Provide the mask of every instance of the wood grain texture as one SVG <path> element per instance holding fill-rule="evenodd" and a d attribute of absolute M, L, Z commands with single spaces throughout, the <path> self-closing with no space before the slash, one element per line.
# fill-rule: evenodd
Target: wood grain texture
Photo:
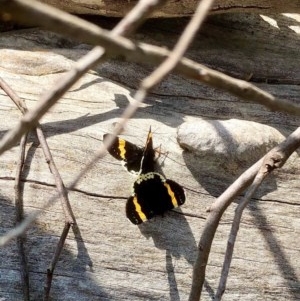
<path fill-rule="evenodd" d="M 40 1 L 59 8 L 71 13 L 80 14 L 84 14 L 101 15 L 113 17 L 122 17 L 128 13 L 138 1 L 110 0 L 88 0 L 73 1 L 69 0 L 62 1 L 56 0 L 42 0 Z M 243 1 L 235 0 L 215 0 L 214 4 L 211 10 L 211 13 L 234 13 L 239 12 L 274 13 L 282 12 L 286 13 L 289 12 L 300 13 L 300 5 L 298 1 L 294 0 L 283 1 L 277 0 L 241 0 Z M 153 17 L 178 17 L 191 16 L 194 12 L 199 2 L 195 0 L 183 0 L 179 1 L 175 0 L 170 0 L 158 11 L 153 14 Z"/>
<path fill-rule="evenodd" d="M 154 146 L 162 145 L 162 151 L 169 152 L 161 167 L 167 177 L 182 184 L 186 191 L 187 200 L 178 213 L 170 212 L 163 218 L 158 217 L 140 226 L 133 226 L 125 217 L 125 202 L 130 193 L 134 179 L 110 155 L 100 160 L 69 196 L 79 228 L 67 238 L 67 243 L 55 272 L 52 290 L 52 300 L 187 300 L 191 283 L 192 268 L 203 223 L 207 214 L 206 209 L 233 179 L 233 175 L 223 170 L 215 170 L 213 162 L 207 162 L 181 150 L 176 141 L 177 127 L 184 121 L 200 118 L 219 119 L 237 118 L 268 124 L 286 136 L 299 125 L 299 119 L 270 111 L 261 106 L 239 100 L 232 96 L 177 76 L 173 75 L 156 88 L 126 127 L 123 138 L 143 146 L 150 124 L 153 132 Z M 224 300 L 296 300 L 300 299 L 299 222 L 299 163 L 296 155 L 291 162 L 268 179 L 246 211 L 242 221 Z M 278 26 L 272 26 L 257 15 L 237 14 L 210 17 L 187 54 L 190 58 L 240 78 L 250 77 L 260 87 L 282 98 L 299 101 L 300 64 L 299 37 L 290 26 L 299 26 L 299 22 L 284 15 L 272 15 Z M 109 61 L 91 71 L 77 83 L 41 121 L 42 126 L 57 166 L 66 184 L 79 172 L 102 142 L 102 135 L 110 131 L 132 96 L 141 79 L 151 71 L 152 67 L 117 61 Z M 38 29 L 29 29 L 0 34 L 0 75 L 24 99 L 29 107 L 33 107 L 43 91 L 50 89 L 65 71 L 90 48 Z M 63 226 L 63 214 L 59 202 L 46 211 L 28 232 L 27 239 L 32 300 L 41 300 L 47 269 Z M 28 150 L 23 177 L 25 212 L 30 212 L 43 206 L 47 199 L 55 193 L 54 181 L 35 137 L 31 134 L 27 146 Z M 14 226 L 13 189 L 18 145 L 0 157 L 0 234 L 4 233 Z M 17 253 L 14 241 L 0 251 L 0 300 L 22 300 Z M 217 285 L 235 204 L 225 214 L 214 242 L 208 268 L 203 300 L 212 300 Z M 137 39 L 170 47 L 174 44 L 187 20 L 173 20 L 148 21 L 137 35 Z M 0 137 L 17 122 L 20 114 L 8 97 L 0 89 Z M 104 27 L 112 27 L 109 20 L 97 20 Z"/>

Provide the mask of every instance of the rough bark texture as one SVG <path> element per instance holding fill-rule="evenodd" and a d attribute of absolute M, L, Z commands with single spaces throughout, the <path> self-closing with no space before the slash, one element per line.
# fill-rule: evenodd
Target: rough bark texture
<path fill-rule="evenodd" d="M 187 300 L 191 284 L 192 267 L 207 208 L 236 175 L 206 162 L 205 157 L 200 159 L 181 149 L 176 142 L 176 128 L 185 121 L 201 118 L 218 119 L 234 118 L 255 121 L 272 126 L 286 136 L 299 125 L 299 119 L 270 111 L 261 106 L 239 100 L 232 96 L 177 76 L 170 76 L 150 96 L 124 130 L 124 138 L 143 146 L 150 124 L 154 133 L 154 143 L 168 153 L 161 167 L 166 176 L 182 184 L 186 191 L 187 203 L 178 210 L 181 214 L 170 212 L 163 218 L 159 217 L 138 227 L 133 225 L 126 219 L 124 209 L 134 179 L 110 156 L 104 157 L 69 195 L 79 230 L 70 234 L 55 273 L 52 290 L 52 300 Z M 246 211 L 242 221 L 224 300 L 300 300 L 299 221 L 299 164 L 297 156 L 269 179 Z M 300 84 L 300 71 L 299 35 L 294 32 L 300 23 L 289 16 L 277 15 L 269 16 L 278 23 L 274 27 L 258 15 L 239 14 L 231 16 L 226 15 L 210 17 L 186 56 L 240 78 L 250 78 L 260 87 L 282 98 L 299 101 Z M 81 169 L 101 143 L 103 133 L 109 132 L 130 100 L 141 79 L 151 71 L 151 67 L 110 60 L 92 71 L 79 81 L 41 121 L 56 163 L 66 184 Z M 41 93 L 51 88 L 63 73 L 90 48 L 38 29 L 27 29 L 2 33 L 0 39 L 0 75 L 24 99 L 29 107 L 34 106 Z M 64 225 L 61 206 L 57 201 L 35 224 L 27 233 L 27 245 L 32 300 L 41 300 L 48 266 Z M 30 212 L 43 206 L 47 199 L 55 193 L 54 182 L 35 137 L 30 135 L 23 177 L 25 212 Z M 0 234 L 4 233 L 14 226 L 14 182 L 18 145 L 0 157 Z M 15 241 L 0 250 L 0 300 L 23 300 Z M 219 277 L 229 229 L 235 204 L 225 214 L 214 242 L 208 268 L 203 300 L 212 300 Z M 171 47 L 175 42 L 186 20 L 149 20 L 136 36 L 137 39 Z M 17 122 L 20 114 L 8 97 L 0 89 L 0 137 Z M 102 27 L 113 26 L 100 20 Z"/>
<path fill-rule="evenodd" d="M 42 2 L 50 4 L 71 13 L 80 14 L 86 14 L 101 15 L 115 17 L 123 17 L 138 1 L 114 0 L 88 0 L 72 1 L 68 0 L 64 1 L 56 0 L 41 0 Z M 294 0 L 283 1 L 279 0 L 215 0 L 212 10 L 212 13 L 244 12 L 261 12 L 265 13 L 276 12 L 300 12 L 300 6 L 299 1 Z M 155 17 L 178 17 L 189 16 L 193 14 L 199 1 L 197 0 L 170 0 L 166 5 L 153 15 Z"/>

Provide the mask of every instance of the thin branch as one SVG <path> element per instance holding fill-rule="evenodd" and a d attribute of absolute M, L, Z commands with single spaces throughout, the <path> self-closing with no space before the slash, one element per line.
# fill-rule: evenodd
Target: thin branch
<path fill-rule="evenodd" d="M 182 58 L 191 43 L 207 15 L 214 1 L 215 0 L 203 0 L 199 2 L 199 3 L 195 12 L 187 26 L 185 28 L 173 50 L 167 58 L 159 67 L 155 69 L 152 74 L 143 80 L 142 85 L 143 88 L 149 90 L 159 83 L 176 67 L 178 63 Z"/>
<path fill-rule="evenodd" d="M 156 69 L 147 77 L 142 81 L 139 88 L 134 97 L 134 101 L 129 104 L 126 109 L 122 115 L 121 120 L 122 120 L 118 125 L 116 132 L 120 132 L 124 127 L 126 120 L 133 116 L 136 111 L 140 105 L 145 99 L 151 89 L 165 78 L 177 65 L 188 48 L 194 37 L 197 31 L 198 31 L 214 0 L 201 0 L 199 4 L 195 13 L 181 35 L 173 50 L 167 58 L 163 61 L 161 65 Z"/>
<path fill-rule="evenodd" d="M 36 132 L 39 142 L 41 146 L 47 163 L 48 163 L 50 170 L 54 177 L 56 185 L 58 191 L 61 196 L 61 201 L 64 214 L 66 222 L 73 224 L 74 222 L 74 217 L 69 201 L 68 197 L 68 193 L 64 185 L 61 177 L 53 159 L 53 158 L 45 137 L 39 123 L 38 123 L 36 128 Z M 27 107 L 25 103 L 9 86 L 1 77 L 0 80 L 0 86 L 9 96 L 17 106 L 24 115 L 27 111 Z"/>
<path fill-rule="evenodd" d="M 206 267 L 213 239 L 220 220 L 225 210 L 231 203 L 244 189 L 250 185 L 257 173 L 263 162 L 264 158 L 262 158 L 242 174 L 234 183 L 230 185 L 224 193 L 214 202 L 210 208 L 208 217 L 204 226 L 198 247 L 198 252 L 195 264 L 194 263 L 192 286 L 190 294 L 189 301 L 196 301 L 200 300 L 201 293 L 205 277 Z M 268 163 L 271 167 L 272 163 L 276 169 L 282 166 L 293 152 L 300 146 L 300 126 L 285 140 L 272 150 L 264 157 L 269 158 L 273 161 Z"/>
<path fill-rule="evenodd" d="M 55 163 L 43 132 L 39 124 L 36 126 L 36 133 L 44 154 L 45 158 L 50 170 L 54 177 L 56 185 L 56 187 L 60 197 L 65 219 L 65 224 L 63 234 L 64 234 L 60 239 L 51 263 L 52 268 L 51 271 L 51 277 L 47 274 L 47 285 L 45 289 L 45 293 L 44 300 L 49 300 L 52 278 L 55 266 L 59 258 L 59 255 L 63 249 L 64 243 L 71 225 L 75 224 L 75 219 L 68 197 L 68 192 L 65 187 Z M 29 300 L 29 281 L 24 248 L 24 239 L 21 235 L 17 240 L 19 248 L 19 252 L 21 257 L 21 265 L 23 281 L 24 293 L 26 300 Z M 24 160 L 25 143 L 24 145 L 22 154 L 20 158 L 20 163 L 18 164 L 16 180 L 16 208 L 22 208 L 22 212 L 18 212 L 17 216 L 20 224 L 23 215 L 23 206 L 20 191 L 20 178 L 21 170 L 19 166 Z M 8 85 L 4 80 L 0 78 L 0 87 L 8 94 L 23 114 L 25 114 L 27 110 L 26 104 Z"/>
<path fill-rule="evenodd" d="M 54 269 L 59 259 L 59 255 L 60 255 L 63 249 L 66 238 L 72 225 L 76 224 L 76 220 L 71 207 L 68 196 L 68 192 L 64 185 L 62 179 L 53 159 L 52 155 L 47 142 L 40 125 L 38 125 L 36 129 L 36 133 L 41 146 L 45 157 L 50 169 L 50 170 L 54 177 L 56 185 L 56 188 L 59 194 L 64 214 L 65 222 L 64 228 L 61 236 L 50 264 L 51 268 L 49 273 L 49 269 L 47 269 L 47 279 L 45 288 L 44 293 L 44 300 L 47 301 L 49 300 L 52 281 L 53 277 Z"/>
<path fill-rule="evenodd" d="M 148 18 L 157 10 L 167 2 L 167 0 L 140 0 L 133 8 L 116 26 L 112 31 L 113 36 L 128 36 L 135 32 L 144 22 Z"/>
<path fill-rule="evenodd" d="M 202 0 L 199 5 L 194 15 L 191 20 L 186 27 L 183 33 L 180 37 L 173 50 L 163 63 L 146 78 L 142 82 L 139 88 L 134 97 L 134 101 L 129 104 L 126 109 L 122 115 L 121 119 L 122 121 L 118 124 L 118 128 L 116 130 L 116 134 L 120 132 L 124 127 L 126 120 L 133 116 L 136 111 L 140 105 L 145 99 L 152 88 L 161 81 L 175 68 L 187 49 L 192 40 L 203 21 L 208 12 L 213 0 Z"/>
<path fill-rule="evenodd" d="M 25 114 L 27 110 L 26 104 L 25 103 L 10 87 L 0 76 L 0 87 L 10 98 L 15 104 L 21 112 L 23 114 Z"/>
<path fill-rule="evenodd" d="M 36 133 L 40 144 L 44 154 L 45 158 L 50 170 L 53 175 L 56 184 L 56 188 L 59 193 L 61 197 L 62 202 L 62 206 L 65 218 L 65 222 L 70 224 L 74 224 L 75 222 L 75 218 L 73 213 L 68 196 L 68 192 L 64 184 L 53 158 L 49 147 L 40 125 L 38 125 L 36 129 Z"/>
<path fill-rule="evenodd" d="M 44 301 L 48 301 L 50 296 L 51 285 L 52 283 L 54 271 L 59 258 L 64 246 L 65 241 L 69 232 L 71 225 L 71 224 L 66 222 L 58 243 L 51 262 L 47 270 L 47 277 L 46 284 L 44 290 Z"/>
<path fill-rule="evenodd" d="M 257 190 L 268 173 L 263 172 L 265 169 L 263 164 L 256 176 L 253 182 L 247 191 L 245 197 L 241 200 L 236 209 L 229 236 L 227 243 L 227 247 L 226 252 L 224 257 L 224 261 L 218 288 L 215 296 L 214 301 L 220 301 L 223 294 L 225 292 L 226 284 L 232 259 L 234 247 L 242 215 L 245 208 L 250 201 L 254 194 Z"/>
<path fill-rule="evenodd" d="M 0 2 L 0 12 L 3 18 L 15 18 L 20 21 L 26 19 L 34 20 L 36 24 L 43 25 L 48 29 L 67 35 L 73 38 L 80 38 L 81 42 L 85 42 L 93 44 L 101 44 L 107 50 L 104 57 L 104 50 L 100 47 L 95 47 L 91 52 L 76 63 L 73 69 L 65 75 L 57 83 L 54 89 L 43 95 L 39 101 L 37 106 L 26 114 L 20 121 L 15 128 L 6 133 L 0 142 L 0 155 L 5 151 L 12 147 L 21 137 L 24 133 L 36 125 L 38 121 L 75 82 L 88 70 L 101 61 L 114 56 L 118 56 L 133 62 L 146 62 L 157 65 L 170 55 L 170 52 L 162 48 L 145 44 L 136 44 L 127 39 L 119 37 L 117 38 L 114 34 L 104 30 L 93 24 L 52 8 L 49 11 L 49 6 L 35 1 L 13 0 Z M 259 103 L 269 108 L 274 111 L 280 111 L 295 115 L 300 116 L 300 106 L 287 100 L 281 100 L 247 82 L 235 79 L 222 73 L 210 69 L 191 60 L 183 58 L 176 67 L 175 71 L 190 78 L 203 82 L 213 87 L 222 89 L 234 95 L 253 102 Z M 25 9 L 26 13 L 19 8 Z"/>
<path fill-rule="evenodd" d="M 102 59 L 101 57 L 104 53 L 103 49 L 99 47 L 95 47 L 89 54 L 79 61 L 77 63 L 74 69 L 70 71 L 64 79 L 65 80 L 59 82 L 55 90 L 44 96 L 41 106 L 44 108 L 39 108 L 32 114 L 35 118 L 28 117 L 25 121 L 25 125 L 31 123 L 26 120 L 34 120 L 37 122 L 42 115 L 40 115 L 42 111 L 47 111 L 64 92 L 82 75 L 91 67 Z M 138 5 L 128 15 L 128 20 L 126 16 L 112 32 L 114 35 L 118 34 L 130 34 L 137 26 L 137 24 L 141 24 L 141 20 L 143 20 L 151 14 L 155 7 L 159 7 L 164 1 L 141 1 L 146 6 Z M 28 217 L 20 226 L 8 232 L 5 236 L 0 238 L 0 246 L 6 245 L 11 240 L 15 237 L 20 235 L 25 231 L 26 231 L 33 221 L 60 196 L 56 194 L 45 204 L 42 210 L 37 211 L 30 215 Z M 75 178 L 68 188 L 71 189 L 75 187 L 79 180 L 89 169 L 93 167 L 95 161 L 104 155 L 105 152 L 108 145 L 106 147 L 102 147 L 95 156 Z M 30 8 L 35 9 L 35 5 Z M 114 134 L 118 134 L 117 129 Z M 106 142 L 111 143 L 113 141 L 108 141 Z M 1 10 L 1 4 L 0 6 L 0 12 Z M 120 127 L 119 131 L 121 131 Z"/>
<path fill-rule="evenodd" d="M 27 133 L 22 138 L 20 144 L 20 152 L 17 165 L 14 190 L 15 188 L 15 198 L 16 220 L 16 225 L 21 224 L 24 218 L 23 195 L 21 180 L 22 169 L 23 169 L 25 155 L 27 138 Z M 20 265 L 21 283 L 22 281 L 23 295 L 24 301 L 29 301 L 30 297 L 29 292 L 30 292 L 29 281 L 29 274 L 27 260 L 25 250 L 25 244 L 26 238 L 25 234 L 18 237 L 17 240 L 17 245 Z"/>
<path fill-rule="evenodd" d="M 226 285 L 227 280 L 231 263 L 236 239 L 242 215 L 245 208 L 250 201 L 254 194 L 262 183 L 263 181 L 274 169 L 279 167 L 282 162 L 283 155 L 279 152 L 278 153 L 274 151 L 265 156 L 261 166 L 253 182 L 249 188 L 243 199 L 241 200 L 236 209 L 228 241 L 225 256 L 218 288 L 214 300 L 216 301 L 220 301 L 225 291 Z M 285 157 L 289 157 L 286 154 Z"/>

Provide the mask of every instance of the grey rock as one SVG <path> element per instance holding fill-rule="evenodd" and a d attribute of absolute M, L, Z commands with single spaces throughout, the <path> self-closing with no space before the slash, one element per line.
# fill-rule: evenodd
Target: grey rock
<path fill-rule="evenodd" d="M 256 122 L 234 119 L 228 120 L 203 120 L 183 123 L 178 129 L 178 133 L 177 139 L 181 147 L 193 153 L 209 164 L 223 167 L 224 169 L 233 171 L 237 170 L 241 167 L 249 166 L 261 158 L 273 147 L 285 139 L 285 138 L 279 131 L 272 127 Z"/>

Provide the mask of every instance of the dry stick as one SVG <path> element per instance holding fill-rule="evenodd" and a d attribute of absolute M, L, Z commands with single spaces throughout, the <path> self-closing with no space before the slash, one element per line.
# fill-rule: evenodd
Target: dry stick
<path fill-rule="evenodd" d="M 16 225 L 22 222 L 24 216 L 23 199 L 21 183 L 21 176 L 24 162 L 26 146 L 27 138 L 27 133 L 22 138 L 20 144 L 20 154 L 18 160 L 15 181 L 15 187 L 14 185 L 15 193 L 15 198 L 16 220 Z M 25 235 L 17 237 L 17 246 L 19 255 L 20 265 L 20 270 L 22 285 L 23 293 L 23 297 L 24 301 L 29 301 L 30 297 L 29 292 L 30 292 L 29 283 L 29 275 L 26 255 L 25 250 L 25 242 L 26 238 Z"/>
<path fill-rule="evenodd" d="M 123 114 L 122 113 L 121 121 L 118 125 L 116 131 L 120 132 L 124 126 L 125 121 L 131 117 L 136 111 L 139 106 L 144 100 L 147 96 L 150 90 L 161 81 L 175 68 L 187 49 L 192 40 L 203 21 L 208 12 L 213 0 L 202 0 L 198 6 L 198 7 L 190 22 L 188 24 L 180 38 L 176 44 L 174 49 L 162 64 L 146 78 L 141 82 L 140 87 L 134 96 L 134 101 L 129 104 Z"/>
<path fill-rule="evenodd" d="M 214 202 L 210 208 L 208 216 L 204 226 L 198 247 L 198 252 L 195 264 L 194 265 L 192 285 L 189 301 L 199 301 L 205 277 L 206 267 L 213 239 L 220 220 L 225 210 L 238 195 L 247 187 L 251 184 L 263 162 L 264 158 L 262 158 L 242 174 L 234 183 L 230 185 L 220 197 Z M 275 162 L 276 168 L 281 167 L 292 153 L 300 146 L 300 126 L 286 139 L 276 147 L 271 150 L 265 157 L 270 158 Z"/>
<path fill-rule="evenodd" d="M 214 300 L 216 301 L 220 301 L 222 296 L 225 292 L 226 284 L 232 259 L 233 252 L 236 239 L 243 211 L 265 178 L 276 168 L 280 167 L 281 162 L 283 157 L 282 154 L 273 151 L 264 157 L 261 168 L 259 170 L 253 182 L 249 188 L 244 198 L 240 202 L 237 207 L 235 211 L 235 215 L 233 221 L 227 244 L 227 247 L 218 288 Z"/>
<path fill-rule="evenodd" d="M 44 4 L 34 1 L 16 0 L 0 1 L 0 13 L 3 19 L 10 19 L 14 17 L 16 21 L 30 21 L 43 26 L 48 29 L 67 35 L 73 38 L 77 38 L 84 42 L 96 45 L 101 45 L 107 50 L 104 57 L 104 50 L 100 47 L 96 47 L 87 55 L 77 62 L 74 68 L 61 79 L 57 83 L 55 89 L 42 96 L 37 106 L 26 114 L 20 121 L 15 128 L 11 130 L 4 136 L 0 142 L 0 155 L 5 151 L 10 148 L 20 139 L 23 134 L 35 125 L 38 121 L 74 83 L 77 80 L 86 72 L 102 60 L 115 56 L 119 56 L 130 61 L 154 64 L 160 63 L 171 53 L 163 48 L 140 43 L 136 44 L 124 38 L 119 37 L 117 38 L 109 32 L 104 30 L 93 24 L 75 17 Z M 273 110 L 281 111 L 300 116 L 300 106 L 287 100 L 281 100 L 247 82 L 241 80 L 237 80 L 220 72 L 215 71 L 195 62 L 194 61 L 183 58 L 176 67 L 175 71 L 190 78 L 203 82 L 213 87 L 222 89 L 234 95 L 253 102 L 259 103 Z"/>
<path fill-rule="evenodd" d="M 48 163 L 50 170 L 54 177 L 57 189 L 61 196 L 62 206 L 66 222 L 73 224 L 74 222 L 74 216 L 72 212 L 71 207 L 69 202 L 66 188 L 65 188 L 61 177 L 55 164 L 45 137 L 39 124 L 37 124 L 36 132 L 39 142 L 41 146 L 47 163 Z M 24 115 L 27 111 L 27 107 L 25 103 L 9 86 L 1 77 L 0 79 L 0 86 L 13 101 L 22 113 Z"/>
<path fill-rule="evenodd" d="M 40 125 L 38 124 L 36 128 L 36 133 L 40 144 L 44 154 L 45 158 L 50 170 L 53 175 L 55 182 L 57 191 L 58 191 L 61 197 L 62 202 L 61 202 L 65 218 L 65 223 L 71 224 L 69 225 L 75 224 L 75 219 L 70 203 L 68 196 L 68 192 L 65 186 L 58 170 L 56 166 L 49 147 L 43 132 Z"/>
<path fill-rule="evenodd" d="M 52 259 L 50 264 L 47 270 L 47 273 L 46 284 L 44 288 L 44 301 L 45 301 L 49 300 L 50 296 L 51 285 L 52 283 L 53 275 L 55 268 L 60 256 L 61 252 L 62 251 L 68 234 L 71 226 L 71 223 L 65 223 L 65 224 L 61 235 Z"/>
<path fill-rule="evenodd" d="M 122 115 L 121 120 L 117 127 L 116 132 L 120 132 L 124 126 L 126 120 L 133 116 L 140 104 L 144 101 L 148 94 L 151 89 L 160 82 L 175 68 L 189 46 L 207 14 L 214 0 L 204 0 L 200 1 L 196 11 L 191 20 L 186 27 L 184 31 L 180 37 L 173 50 L 163 63 L 147 77 L 142 81 L 138 90 L 133 97 L 134 99 L 126 108 Z"/>
<path fill-rule="evenodd" d="M 20 154 L 17 166 L 15 182 L 15 195 L 16 217 L 16 225 L 20 224 L 24 217 L 23 198 L 21 190 L 22 189 L 21 184 L 21 175 L 24 162 L 26 142 L 27 142 L 27 134 L 23 135 L 20 144 Z M 17 240 L 17 245 L 19 254 L 20 264 L 20 269 L 23 292 L 23 296 L 25 301 L 30 300 L 29 275 L 27 261 L 25 250 L 25 234 L 18 237 Z M 14 93 L 6 83 L 0 78 L 0 86 L 13 100 L 14 98 Z M 14 100 L 18 108 L 22 111 L 23 109 L 25 113 L 25 110 L 20 102 Z"/>
<path fill-rule="evenodd" d="M 71 225 L 75 224 L 75 218 L 73 213 L 71 207 L 68 197 L 68 193 L 64 185 L 61 177 L 56 166 L 50 150 L 45 137 L 41 128 L 39 124 L 38 124 L 36 129 L 36 133 L 41 146 L 45 157 L 50 169 L 50 170 L 54 177 L 56 185 L 56 187 L 60 197 L 65 219 L 65 224 L 63 232 L 59 242 L 57 246 L 49 268 L 47 270 L 47 280 L 45 290 L 44 300 L 48 300 L 53 276 L 54 269 L 56 265 L 64 245 L 64 243 Z M 26 104 L 8 85 L 4 80 L 0 78 L 0 86 L 14 102 L 23 114 L 25 114 L 27 110 Z M 18 237 L 18 241 L 22 239 L 22 236 Z M 24 289 L 24 295 L 25 297 L 27 292 Z M 20 180 L 18 176 L 15 181 Z M 21 246 L 24 253 L 23 245 Z M 26 279 L 24 277 L 23 284 Z M 27 281 L 29 284 L 29 277 Z M 23 155 L 23 161 L 24 159 L 24 153 Z M 29 293 L 29 287 L 28 289 L 28 295 Z M 23 258 L 25 255 L 23 253 Z M 20 262 L 24 265 L 22 261 Z"/>
<path fill-rule="evenodd" d="M 225 292 L 226 284 L 232 259 L 234 247 L 243 211 L 251 199 L 252 197 L 259 187 L 267 174 L 267 173 L 263 171 L 264 164 L 263 164 L 256 176 L 253 182 L 247 191 L 245 197 L 241 200 L 236 209 L 232 225 L 227 244 L 226 252 L 224 257 L 224 261 L 218 288 L 215 296 L 213 301 L 220 301 L 223 294 Z"/>
<path fill-rule="evenodd" d="M 154 9 L 159 6 L 166 1 L 151 1 L 140 1 L 134 10 L 129 13 L 127 18 L 124 18 L 113 31 L 115 35 L 123 33 L 123 34 L 127 33 L 128 34 L 133 32 L 146 16 L 149 16 Z M 63 207 L 68 207 L 67 210 L 63 210 L 66 212 L 71 212 L 71 208 L 67 196 L 67 192 L 64 186 L 57 169 L 52 158 L 50 151 L 45 138 L 41 129 L 38 124 L 36 131 L 46 158 L 51 170 L 54 175 L 56 182 L 57 187 L 60 193 L 67 202 L 63 202 Z M 44 294 L 44 300 L 49 300 L 50 292 L 54 269 L 59 258 L 61 252 L 63 248 L 64 243 L 69 231 L 71 223 L 66 221 L 61 237 L 50 265 L 47 271 L 47 280 L 45 289 Z M 97 48 L 93 50 L 94 54 L 93 56 L 95 61 L 99 59 L 103 55 L 103 50 Z M 26 107 L 19 98 L 14 102 L 18 103 L 18 107 L 21 108 Z M 76 219 L 72 219 L 73 222 Z M 24 114 L 26 110 L 25 108 Z"/>
<path fill-rule="evenodd" d="M 142 81 L 138 90 L 133 97 L 134 101 L 129 104 L 126 109 L 122 115 L 121 120 L 116 130 L 120 132 L 124 126 L 126 120 L 133 116 L 140 104 L 144 101 L 148 94 L 151 89 L 160 82 L 175 68 L 189 46 L 202 23 L 210 8 L 210 7 L 214 0 L 203 0 L 200 1 L 196 11 L 191 20 L 186 27 L 184 31 L 180 37 L 173 50 L 163 63 L 147 77 Z"/>
<path fill-rule="evenodd" d="M 190 21 L 184 30 L 175 46 L 173 50 L 168 57 L 159 67 L 154 70 L 152 74 L 143 80 L 142 84 L 143 88 L 149 90 L 155 86 L 163 80 L 177 65 L 187 50 L 190 44 L 193 40 L 209 11 L 214 1 L 215 0 L 203 0 L 199 2 L 199 3 L 195 12 Z"/>
<path fill-rule="evenodd" d="M 279 102 L 271 95 L 263 91 L 248 83 L 238 80 L 236 80 L 221 73 L 211 70 L 192 61 L 191 60 L 183 59 L 177 67 L 178 70 L 187 75 L 198 80 L 201 80 L 213 86 L 218 86 L 228 90 L 235 95 L 241 95 L 246 92 L 246 99 L 266 102 L 265 104 L 274 109 L 280 109 L 297 114 L 299 114 L 300 111 L 298 107 L 288 102 Z M 144 60 L 145 56 L 148 55 L 148 61 L 153 62 L 161 61 L 168 53 L 167 51 L 157 47 L 141 44 L 138 51 L 133 51 L 133 54 L 129 53 L 128 59 L 134 60 Z M 1 238 L 0 245 L 4 245 L 5 244 L 16 235 L 21 235 L 40 213 L 36 212 L 27 219 L 20 227 L 9 232 L 7 236 Z M 75 69 L 70 72 L 66 82 L 59 81 L 64 84 L 69 81 L 70 86 L 74 83 L 73 80 L 81 75 L 77 71 L 81 71 L 82 67 L 88 68 L 87 67 L 82 59 L 82 64 L 77 64 Z M 43 114 L 43 109 L 46 113 L 48 107 L 44 108 L 39 108 L 26 118 L 24 120 L 23 125 L 30 121 L 36 122 Z M 67 86 L 62 85 L 63 87 L 60 86 L 52 93 L 53 101 L 61 92 L 61 96 L 64 93 Z M 10 136 L 8 140 L 10 142 L 19 140 L 20 129 L 15 131 L 16 135 Z M 70 186 L 70 188 L 75 186 L 81 176 L 85 171 L 83 170 L 73 182 Z M 86 63 L 90 63 L 92 67 L 93 58 L 92 54 L 90 57 L 86 57 Z M 3 152 L 5 148 L 8 148 L 8 144 L 2 143 L 0 152 Z M 57 196 L 50 199 L 44 207 L 50 206 L 52 202 Z M 85 170 L 88 170 L 89 166 L 93 166 L 91 161 Z M 99 152 L 96 157 L 103 155 L 103 152 Z M 45 98 L 45 102 L 51 100 L 51 94 L 49 99 Z M 59 31 L 64 32 L 63 28 L 67 28 L 63 26 Z M 88 36 L 88 30 L 83 36 Z M 45 9 L 48 10 L 48 6 L 44 6 Z M 36 2 L 32 2 L 34 7 Z M 59 23 L 63 23 L 61 19 Z M 55 103 L 55 101 L 49 107 Z"/>
<path fill-rule="evenodd" d="M 109 52 L 109 56 L 115 52 L 108 46 L 112 44 L 115 49 L 114 41 L 125 41 L 126 47 L 133 50 L 137 47 L 130 40 L 122 39 L 119 35 L 128 35 L 140 25 L 143 20 L 150 16 L 155 9 L 167 1 L 163 0 L 159 1 L 155 0 L 150 1 L 142 0 L 136 6 L 116 27 L 111 33 L 93 24 L 56 9 L 35 1 L 28 2 L 21 0 L 14 0 L 7 3 L 0 3 L 0 12 L 2 12 L 2 17 L 7 19 L 13 17 L 20 21 L 29 22 L 33 20 L 39 24 L 49 28 L 55 27 L 61 34 L 64 28 L 70 28 L 69 34 L 74 37 L 84 39 L 86 32 L 93 33 L 89 35 L 91 45 L 100 38 Z M 80 77 L 97 64 L 107 59 L 107 53 L 104 57 L 104 49 L 100 47 L 96 47 L 76 63 L 74 68 L 64 76 L 63 80 L 59 80 L 54 89 L 42 96 L 37 107 L 26 114 L 15 129 L 4 136 L 0 143 L 0 154 L 14 145 L 20 138 L 19 136 L 21 132 L 26 132 L 35 125 L 38 121 L 56 102 Z M 111 37 L 118 36 L 118 39 Z"/>
<path fill-rule="evenodd" d="M 31 123 L 38 122 L 39 118 L 42 116 L 44 111 L 46 112 L 74 83 L 78 79 L 90 68 L 103 59 L 104 50 L 100 47 L 95 47 L 91 52 L 76 63 L 75 67 L 64 77 L 64 79 L 58 82 L 54 89 L 40 99 L 40 105 L 36 107 L 36 110 L 32 112 L 31 116 L 27 117 L 23 123 L 25 127 L 27 123 L 31 127 L 30 121 Z M 142 1 L 149 8 L 149 12 L 142 7 L 137 5 L 116 27 L 112 32 L 116 34 L 130 34 L 130 30 L 135 30 L 137 26 L 134 23 L 140 24 L 141 20 L 147 18 L 154 8 L 154 2 L 158 6 L 165 1 L 150 1 Z M 42 212 L 50 206 L 60 195 L 55 195 L 43 206 L 42 210 L 30 214 L 24 222 L 16 228 L 13 229 L 0 238 L 0 247 L 8 244 L 11 240 L 25 232 L 28 228 Z M 73 189 L 85 173 L 92 168 L 95 162 L 104 155 L 107 148 L 112 143 L 113 139 L 108 139 L 106 142 L 104 147 L 101 147 L 94 157 L 74 179 L 72 183 L 69 185 L 68 189 Z M 36 8 L 34 0 L 33 3 L 25 3 L 31 5 L 32 11 Z M 121 131 L 121 127 L 115 129 L 115 136 Z M 41 4 L 44 9 L 46 14 L 48 6 Z M 56 11 L 57 14 L 65 14 L 62 12 Z M 128 15 L 129 21 L 125 22 Z M 1 2 L 0 4 L 0 12 L 1 10 Z M 22 129 L 22 121 L 21 123 L 21 131 Z M 39 7 L 40 3 L 37 4 Z"/>
<path fill-rule="evenodd" d="M 121 131 L 124 125 L 125 120 L 130 118 L 136 111 L 139 106 L 144 100 L 147 96 L 150 90 L 161 81 L 175 68 L 187 49 L 208 12 L 213 0 L 202 0 L 199 4 L 197 9 L 191 20 L 186 27 L 183 33 L 176 44 L 173 50 L 163 63 L 146 78 L 141 82 L 140 87 L 133 97 L 134 101 L 129 104 L 121 117 L 124 122 L 119 123 L 116 130 L 119 132 Z"/>
<path fill-rule="evenodd" d="M 54 161 L 50 150 L 40 125 L 36 126 L 36 133 L 44 154 L 50 170 L 54 177 L 57 191 L 62 201 L 61 202 L 65 218 L 64 228 L 59 241 L 56 247 L 55 253 L 47 270 L 47 278 L 46 285 L 44 289 L 44 299 L 45 301 L 49 300 L 52 280 L 55 267 L 59 259 L 59 255 L 60 255 L 63 249 L 64 244 L 70 228 L 72 225 L 76 224 L 76 220 L 71 207 L 68 196 L 68 192 L 64 184 L 57 168 Z"/>

